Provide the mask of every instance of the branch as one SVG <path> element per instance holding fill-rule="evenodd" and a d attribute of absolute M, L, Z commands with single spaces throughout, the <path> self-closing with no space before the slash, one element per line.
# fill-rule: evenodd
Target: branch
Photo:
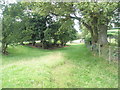
<path fill-rule="evenodd" d="M 88 28 L 89 31 L 92 32 L 92 27 L 84 22 L 85 21 L 81 21 L 83 25 L 87 28 Z"/>

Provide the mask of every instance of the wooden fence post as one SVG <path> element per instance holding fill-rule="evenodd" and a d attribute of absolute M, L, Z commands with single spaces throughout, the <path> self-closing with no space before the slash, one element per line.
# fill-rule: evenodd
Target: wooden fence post
<path fill-rule="evenodd" d="M 99 58 L 100 56 L 100 44 L 98 44 L 99 50 Z"/>
<path fill-rule="evenodd" d="M 109 45 L 109 63 L 111 60 L 111 50 Z"/>

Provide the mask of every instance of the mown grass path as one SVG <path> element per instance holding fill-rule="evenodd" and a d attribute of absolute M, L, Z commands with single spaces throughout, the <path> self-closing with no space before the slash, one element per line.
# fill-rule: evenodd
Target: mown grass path
<path fill-rule="evenodd" d="M 3 82 L 2 87 L 5 88 L 109 88 L 118 87 L 118 68 L 117 64 L 112 63 L 110 64 L 105 60 L 96 56 L 93 56 L 91 52 L 82 44 L 78 44 L 76 45 L 72 45 L 69 47 L 60 48 L 55 50 L 43 50 L 41 49 L 24 46 L 10 47 L 8 50 L 10 54 L 7 56 L 3 56 L 3 60 L 2 71 L 3 72 L 2 77 Z"/>

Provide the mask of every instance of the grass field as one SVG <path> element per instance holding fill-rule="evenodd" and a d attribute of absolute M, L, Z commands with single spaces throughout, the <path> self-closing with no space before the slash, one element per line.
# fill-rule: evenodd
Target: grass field
<path fill-rule="evenodd" d="M 3 56 L 2 63 L 3 63 L 2 68 L 2 81 L 3 79 L 2 86 L 4 88 L 113 88 L 118 87 L 118 68 L 117 64 L 113 63 L 109 64 L 108 61 L 105 60 L 96 56 L 93 56 L 91 52 L 86 48 L 84 44 L 79 44 L 75 45 L 72 45 L 69 47 L 60 48 L 55 50 L 46 50 L 24 46 L 9 47 L 8 50 L 10 54 L 7 56 Z"/>

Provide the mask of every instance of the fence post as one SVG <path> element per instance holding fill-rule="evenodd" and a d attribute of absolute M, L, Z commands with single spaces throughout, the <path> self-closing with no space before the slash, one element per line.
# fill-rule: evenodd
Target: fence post
<path fill-rule="evenodd" d="M 100 55 L 100 44 L 98 44 L 99 50 L 99 57 Z"/>
<path fill-rule="evenodd" d="M 109 63 L 111 60 L 111 50 L 109 45 Z"/>

